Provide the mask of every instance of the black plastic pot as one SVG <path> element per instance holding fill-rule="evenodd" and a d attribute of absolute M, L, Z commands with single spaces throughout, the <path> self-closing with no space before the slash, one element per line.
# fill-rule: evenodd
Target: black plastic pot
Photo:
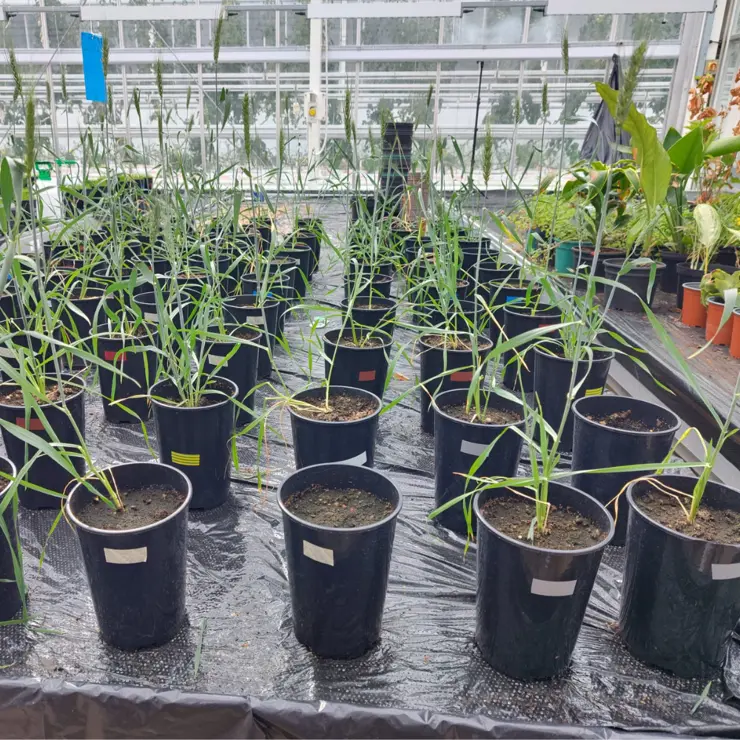
<path fill-rule="evenodd" d="M 235 417 L 233 401 L 239 390 L 233 382 L 225 378 L 217 378 L 212 383 L 212 388 L 226 394 L 216 396 L 217 402 L 207 406 L 189 407 L 172 405 L 180 401 L 175 388 L 169 380 L 160 381 L 153 386 L 150 392 L 157 432 L 157 439 L 160 461 L 176 468 L 189 477 L 193 487 L 190 509 L 211 509 L 221 505 L 227 500 L 230 485 L 231 465 L 231 438 L 234 431 Z"/>
<path fill-rule="evenodd" d="M 557 346 L 549 343 L 542 350 L 537 345 L 534 349 L 534 377 L 533 390 L 539 402 L 543 418 L 555 431 L 559 429 L 565 409 L 573 368 L 573 361 L 547 351 L 561 349 Z M 606 384 L 614 352 L 593 350 L 593 357 L 579 360 L 574 387 L 581 383 L 573 399 L 603 394 Z M 559 450 L 566 453 L 571 451 L 573 446 L 573 412 L 571 407 L 560 440 Z"/>
<path fill-rule="evenodd" d="M 17 524 L 13 515 L 13 503 L 9 502 L 6 506 L 2 516 L 8 533 L 10 537 L 10 543 L 4 533 L 0 538 L 0 621 L 12 620 L 20 610 L 26 595 L 22 598 L 16 579 L 16 575 L 13 562 L 13 555 L 17 554 L 18 540 Z M 0 456 L 0 470 L 3 474 L 3 481 L 9 485 L 6 475 L 12 480 L 17 476 L 16 466 L 8 459 Z M 11 495 L 6 487 L 0 494 L 0 501 L 4 501 L 3 496 Z"/>
<path fill-rule="evenodd" d="M 379 328 L 392 336 L 397 307 L 396 299 L 374 297 L 368 307 L 368 301 L 361 299 L 357 302 L 364 307 L 353 306 L 350 312 L 350 320 L 356 326 L 367 328 Z M 344 299 L 341 304 L 344 313 L 347 313 L 348 301 Z"/>
<path fill-rule="evenodd" d="M 473 273 L 475 264 L 480 260 L 485 260 L 489 257 L 490 239 L 486 238 L 482 238 L 479 245 L 478 239 L 474 240 L 460 239 L 458 243 L 462 257 L 462 270 L 467 274 Z"/>
<path fill-rule="evenodd" d="M 661 462 L 669 453 L 680 424 L 678 417 L 669 410 L 655 404 L 624 396 L 603 395 L 583 398 L 573 404 L 574 426 L 572 471 L 603 469 L 618 466 Z M 593 496 L 605 506 L 611 502 L 628 482 L 648 473 L 624 472 L 585 474 L 576 472 L 572 480 L 574 485 Z M 653 427 L 659 418 L 667 422 L 666 429 L 654 432 L 642 432 L 619 429 L 591 420 L 589 416 L 608 414 L 630 410 L 633 418 Z M 613 545 L 624 545 L 627 526 L 627 508 L 622 500 L 618 500 L 618 513 L 613 502 L 608 508 L 616 520 L 616 532 Z"/>
<path fill-rule="evenodd" d="M 735 267 L 737 262 L 738 252 L 737 248 L 733 246 L 726 246 L 728 247 L 723 247 L 718 250 L 715 260 L 717 264 L 731 267 Z"/>
<path fill-rule="evenodd" d="M 614 534 L 613 521 L 606 510 L 595 499 L 572 487 L 550 481 L 548 501 L 555 506 L 565 506 L 591 519 L 606 536 L 596 546 L 578 550 L 556 550 L 536 547 L 523 540 L 513 539 L 499 532 L 482 517 L 481 507 L 492 498 L 512 496 L 510 492 L 500 489 L 485 490 L 475 497 L 473 507 L 478 523 L 477 595 L 475 640 L 485 659 L 495 670 L 520 680 L 538 680 L 558 676 L 568 668 L 603 553 Z"/>
<path fill-rule="evenodd" d="M 640 496 L 656 488 L 647 482 L 630 484 L 626 497 L 629 507 L 629 522 L 625 552 L 626 556 L 619 623 L 620 632 L 629 651 L 640 660 L 686 678 L 713 679 L 723 665 L 732 633 L 740 617 L 740 544 L 720 544 L 679 533 L 649 518 L 640 508 Z M 708 482 L 699 511 L 718 507 L 740 511 L 740 491 L 714 482 Z M 691 495 L 697 479 L 689 476 L 661 475 L 657 479 L 672 488 Z"/>
<path fill-rule="evenodd" d="M 515 265 L 503 265 L 497 268 L 495 260 L 487 259 L 478 264 L 477 270 L 479 289 L 485 291 L 488 284 L 493 283 L 498 283 L 506 281 L 511 282 L 519 278 L 519 268 Z M 470 272 L 471 279 L 475 277 L 476 269 L 474 265 Z"/>
<path fill-rule="evenodd" d="M 472 381 L 474 370 L 473 349 L 456 349 L 439 347 L 429 344 L 429 337 L 434 335 L 420 336 L 419 343 L 421 347 L 419 356 L 420 370 L 421 430 L 434 435 L 434 412 L 431 399 L 444 392 L 456 389 L 467 389 Z M 491 345 L 488 340 L 481 337 L 478 340 L 478 351 L 481 355 Z"/>
<path fill-rule="evenodd" d="M 382 403 L 378 397 L 364 389 L 338 386 L 332 386 L 332 392 L 339 391 L 373 400 L 377 405 L 377 410 L 372 414 L 359 420 L 349 421 L 325 421 L 307 418 L 296 414 L 289 406 L 293 439 L 296 469 L 323 463 L 342 463 L 372 467 L 374 460 L 375 445 L 379 413 Z M 292 397 L 297 401 L 323 405 L 326 392 L 326 388 L 312 388 L 297 393 Z"/>
<path fill-rule="evenodd" d="M 277 256 L 282 257 L 291 257 L 298 260 L 298 264 L 297 268 L 294 272 L 292 283 L 289 287 L 294 287 L 297 296 L 301 298 L 306 295 L 307 288 L 311 273 L 311 269 L 313 258 L 313 253 L 310 247 L 306 244 L 296 243 L 297 245 L 281 249 Z"/>
<path fill-rule="evenodd" d="M 77 532 L 101 636 L 104 641 L 122 650 L 134 650 L 161 645 L 172 639 L 185 621 L 188 506 L 191 500 L 192 489 L 187 477 L 171 466 L 148 462 L 135 462 L 115 465 L 102 471 L 115 481 L 117 488 L 123 491 L 154 485 L 168 487 L 186 495 L 179 508 L 167 517 L 150 525 L 128 530 L 105 530 L 89 526 L 79 519 L 79 513 L 92 499 L 93 493 L 81 483 L 74 486 L 66 503 L 67 518 Z M 100 479 L 91 479 L 90 485 L 102 494 L 108 495 Z"/>
<path fill-rule="evenodd" d="M 309 228 L 301 228 L 295 232 L 291 238 L 296 244 L 302 244 L 308 246 L 311 251 L 308 268 L 307 278 L 310 279 L 318 268 L 321 250 L 321 242 L 317 233 Z"/>
<path fill-rule="evenodd" d="M 97 356 L 112 367 L 98 366 L 101 397 L 106 420 L 113 423 L 146 421 L 150 418 L 151 410 L 148 397 L 149 389 L 155 379 L 157 371 L 157 357 L 152 349 L 143 349 L 144 345 L 141 339 L 132 337 L 123 338 L 117 334 L 97 337 Z M 113 366 L 129 377 L 123 377 L 114 371 Z"/>
<path fill-rule="evenodd" d="M 390 298 L 393 279 L 391 276 L 383 274 L 374 274 L 371 279 L 368 273 L 363 272 L 358 275 L 354 274 L 345 277 L 344 283 L 345 299 L 348 300 L 353 293 L 355 298 L 372 296 Z M 357 280 L 360 284 L 359 287 L 354 286 Z"/>
<path fill-rule="evenodd" d="M 549 305 L 526 306 L 513 302 L 504 306 L 504 328 L 509 341 L 529 331 L 560 323 L 562 315 L 559 308 Z M 516 349 L 517 354 L 522 357 L 527 366 L 521 366 L 512 349 L 504 353 L 503 361 L 505 366 L 503 381 L 506 388 L 513 389 L 520 388 L 528 393 L 533 391 L 534 385 L 534 358 L 529 351 L 534 342 L 530 341 L 519 345 Z"/>
<path fill-rule="evenodd" d="M 205 339 L 207 345 L 204 350 L 204 369 L 209 375 L 215 371 L 217 375 L 233 382 L 239 390 L 237 398 L 241 404 L 247 407 L 251 412 L 254 408 L 255 398 L 253 391 L 257 383 L 257 373 L 259 358 L 263 353 L 260 344 L 261 331 L 257 326 L 253 327 L 254 336 L 248 339 L 254 344 L 249 344 L 233 341 L 223 341 L 217 342 Z M 237 407 L 236 414 L 236 427 L 242 427 L 253 420 L 253 415 L 247 411 Z M 237 348 L 233 355 L 229 356 L 235 345 Z"/>
<path fill-rule="evenodd" d="M 610 280 L 615 281 L 633 291 L 632 293 L 615 286 L 607 286 L 606 295 L 612 294 L 610 305 L 612 309 L 630 312 L 639 312 L 643 310 L 641 300 L 651 307 L 662 273 L 665 269 L 665 264 L 659 262 L 655 266 L 656 270 L 654 280 L 651 289 L 650 282 L 652 266 L 634 266 L 626 273 L 619 275 L 624 263 L 624 259 L 615 259 L 613 260 L 605 260 L 605 277 Z"/>
<path fill-rule="evenodd" d="M 459 300 L 458 304 L 451 305 L 446 314 L 433 306 L 424 310 L 417 307 L 415 319 L 417 323 L 423 326 L 450 328 L 457 332 L 470 332 L 472 327 L 476 327 L 478 331 L 484 333 L 488 326 L 488 316 L 484 308 L 477 302 L 470 300 Z"/>
<path fill-rule="evenodd" d="M 530 302 L 536 302 L 540 293 L 540 288 L 526 283 L 521 285 L 517 279 L 510 279 L 504 282 L 485 285 L 488 303 L 495 320 L 489 319 L 489 336 L 494 344 L 498 343 L 501 332 L 499 325 L 503 327 L 505 323 L 504 307 L 509 304 L 526 303 L 528 297 Z"/>
<path fill-rule="evenodd" d="M 515 426 L 523 430 L 525 423 L 523 415 L 521 421 L 511 425 L 480 424 L 461 420 L 446 413 L 445 409 L 452 405 L 466 404 L 468 389 L 455 389 L 439 394 L 435 399 L 434 410 L 435 460 L 435 509 L 465 493 L 467 484 L 464 476 L 479 456 L 495 441 L 495 445 L 475 474 L 484 477 L 511 477 L 516 473 L 524 439 L 512 430 L 505 431 L 508 426 Z M 463 503 L 447 509 L 435 518 L 441 525 L 461 534 L 467 534 L 467 526 L 463 511 Z M 492 394 L 489 401 L 489 407 L 515 411 L 522 414 L 522 405 Z M 473 516 L 472 525 L 475 533 L 476 522 Z"/>
<path fill-rule="evenodd" d="M 175 325 L 180 328 L 189 325 L 192 319 L 193 309 L 193 305 L 187 293 L 183 291 L 181 295 L 181 303 L 182 313 L 174 300 L 170 303 L 165 294 L 163 297 L 165 308 L 172 312 L 172 320 Z M 159 320 L 157 308 L 156 295 L 154 291 L 149 291 L 134 296 L 134 302 L 141 309 L 143 320 L 153 325 L 157 324 Z"/>
<path fill-rule="evenodd" d="M 26 483 L 54 492 L 57 496 L 35 490 L 23 484 L 19 488 L 19 502 L 27 509 L 59 508 L 59 497 L 67 492 L 67 487 L 74 478 L 63 468 L 46 455 L 41 455 L 32 464 L 24 479 Z M 75 424 L 84 438 L 85 431 L 84 389 L 80 387 L 76 392 L 65 397 L 65 405 L 71 416 L 72 421 L 58 404 L 46 403 L 40 404 L 40 408 L 60 443 L 79 445 L 81 441 L 75 430 Z M 39 417 L 31 410 L 27 421 L 25 409 L 21 406 L 12 406 L 0 403 L 0 418 L 10 423 L 27 429 L 48 442 L 51 440 Z M 3 428 L 2 436 L 7 456 L 19 470 L 33 457 L 37 450 Z M 84 474 L 85 464 L 82 458 L 76 456 L 69 458 L 80 476 Z M 76 386 L 82 386 L 82 381 L 64 372 L 61 378 Z M 18 388 L 15 384 L 7 383 L 0 386 L 0 392 L 6 393 Z M 46 382 L 55 383 L 56 379 L 50 376 Z"/>
<path fill-rule="evenodd" d="M 663 292 L 674 294 L 678 291 L 678 276 L 677 269 L 678 265 L 686 261 L 686 255 L 663 248 L 660 252 L 660 261 L 667 266 L 662 272 L 660 276 L 660 287 Z"/>
<path fill-rule="evenodd" d="M 419 256 L 420 252 L 431 246 L 431 238 L 427 236 L 419 236 L 415 234 L 405 239 L 403 248 L 406 262 L 411 263 L 415 261 Z"/>
<path fill-rule="evenodd" d="M 257 300 L 255 296 L 246 295 L 231 300 L 224 304 L 224 310 L 231 318 L 234 324 L 241 326 L 246 324 L 255 326 L 261 329 L 260 343 L 264 349 L 259 353 L 258 368 L 258 379 L 270 378 L 272 370 L 271 353 L 274 346 L 278 323 L 280 305 L 278 301 L 268 301 L 262 306 L 256 305 Z"/>
<path fill-rule="evenodd" d="M 340 659 L 356 658 L 379 641 L 396 521 L 402 505 L 400 493 L 390 479 L 373 469 L 341 464 L 308 466 L 288 476 L 278 489 L 278 503 L 282 511 L 294 630 L 297 640 L 321 657 Z M 314 524 L 300 519 L 286 509 L 285 503 L 291 496 L 317 484 L 338 489 L 350 487 L 368 491 L 393 505 L 393 512 L 382 521 L 356 528 L 332 528 Z"/>
<path fill-rule="evenodd" d="M 102 297 L 102 292 L 95 291 L 93 295 L 83 298 L 69 298 L 72 308 L 66 306 L 61 310 L 59 331 L 62 341 L 68 344 L 74 344 L 81 349 L 91 352 L 92 348 L 89 339 L 95 315 Z M 71 353 L 67 361 L 73 369 L 79 369 L 85 366 L 85 361 Z"/>
<path fill-rule="evenodd" d="M 332 386 L 341 386 L 364 389 L 382 399 L 388 372 L 388 351 L 393 339 L 387 334 L 377 330 L 372 332 L 372 337 L 382 340 L 382 345 L 367 347 L 338 344 L 337 340 L 340 334 L 344 337 L 366 337 L 368 333 L 358 329 L 345 328 L 344 330 L 330 330 L 324 334 L 325 376 Z"/>

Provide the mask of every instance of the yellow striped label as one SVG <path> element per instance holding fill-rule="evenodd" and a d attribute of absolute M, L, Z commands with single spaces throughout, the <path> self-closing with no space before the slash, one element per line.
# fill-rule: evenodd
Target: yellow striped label
<path fill-rule="evenodd" d="M 172 451 L 171 455 L 171 461 L 176 464 L 186 466 L 191 466 L 196 467 L 200 465 L 200 454 L 187 454 Z"/>
<path fill-rule="evenodd" d="M 586 397 L 593 396 L 598 396 L 603 394 L 603 388 L 595 388 L 593 389 L 589 389 L 585 391 L 585 395 Z"/>

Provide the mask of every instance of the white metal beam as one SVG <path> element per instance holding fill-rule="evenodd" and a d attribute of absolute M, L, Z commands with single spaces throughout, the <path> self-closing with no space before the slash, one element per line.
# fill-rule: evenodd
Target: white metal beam
<path fill-rule="evenodd" d="M 323 19 L 346 18 L 422 18 L 445 17 L 460 17 L 462 13 L 462 0 L 420 0 L 416 2 L 389 2 L 385 0 L 371 1 L 365 2 L 349 2 L 345 3 L 329 2 L 317 4 L 310 2 L 307 9 L 307 15 L 309 19 L 319 18 Z"/>
<path fill-rule="evenodd" d="M 501 45 L 445 45 L 441 47 L 436 45 L 329 47 L 327 62 L 425 62 L 519 60 L 557 60 L 561 58 L 561 44 Z M 110 64 L 151 64 L 159 58 L 166 64 L 212 64 L 212 48 L 179 47 L 175 48 L 110 48 Z M 221 49 L 219 60 L 221 64 L 232 63 L 243 64 L 266 63 L 309 64 L 309 49 L 297 47 L 225 47 Z M 42 49 L 20 50 L 15 53 L 20 64 L 27 65 L 66 64 L 81 65 L 81 49 L 46 50 Z M 624 57 L 631 56 L 636 44 L 585 44 L 571 43 L 569 49 L 570 59 L 602 59 L 617 53 Z M 650 45 L 646 56 L 653 59 L 677 59 L 682 46 L 677 43 L 656 43 Z"/>
<path fill-rule="evenodd" d="M 602 14 L 681 13 L 710 13 L 714 11 L 716 0 L 648 0 L 600 0 L 596 6 L 592 0 L 548 0 L 546 15 L 593 14 L 595 10 Z"/>
<path fill-rule="evenodd" d="M 179 20 L 217 20 L 221 11 L 221 6 L 217 4 L 190 4 L 159 3 L 151 5 L 136 5 L 82 4 L 79 9 L 81 21 L 146 21 Z"/>

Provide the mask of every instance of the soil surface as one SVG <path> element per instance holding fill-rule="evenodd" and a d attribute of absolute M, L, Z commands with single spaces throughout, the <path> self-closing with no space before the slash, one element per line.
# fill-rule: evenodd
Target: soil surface
<path fill-rule="evenodd" d="M 303 491 L 295 494 L 286 500 L 285 505 L 288 510 L 301 519 L 319 525 L 338 528 L 355 528 L 375 523 L 385 518 L 392 513 L 394 507 L 391 503 L 379 498 L 370 492 L 353 488 L 332 489 L 319 484 L 315 484 Z"/>
<path fill-rule="evenodd" d="M 113 508 L 101 499 L 94 499 L 83 507 L 77 515 L 82 522 L 95 528 L 107 530 L 126 530 L 150 525 L 165 518 L 178 509 L 187 495 L 168 486 L 153 485 L 120 493 L 124 507 L 121 511 Z"/>
<path fill-rule="evenodd" d="M 312 405 L 305 405 L 308 401 L 301 401 L 299 405 L 291 406 L 292 411 L 301 417 L 323 421 L 354 421 L 370 416 L 377 410 L 377 404 L 369 398 L 331 391 L 329 398 L 329 409 L 325 408 L 320 399 L 313 400 Z"/>
<path fill-rule="evenodd" d="M 17 389 L 5 394 L 0 393 L 0 403 L 11 406 L 24 407 L 23 391 L 20 389 Z M 60 400 L 59 388 L 57 383 L 50 383 L 46 385 L 46 398 L 48 402 L 54 403 Z M 79 392 L 80 388 L 69 385 L 64 385 L 63 388 L 66 399 Z"/>
<path fill-rule="evenodd" d="M 669 422 L 662 418 L 657 418 L 655 422 L 651 425 L 632 417 L 632 411 L 628 409 L 623 411 L 614 412 L 610 414 L 600 415 L 587 415 L 586 418 L 601 425 L 608 426 L 614 428 L 639 432 L 653 432 L 662 431 L 670 428 Z"/>
<path fill-rule="evenodd" d="M 472 349 L 472 345 L 471 340 L 467 337 L 461 337 L 439 334 L 433 335 L 426 335 L 422 337 L 423 344 L 431 347 L 458 350 L 468 350 Z M 490 348 L 492 344 L 488 339 L 478 339 L 478 348 L 485 350 Z"/>
<path fill-rule="evenodd" d="M 597 544 L 606 538 L 607 533 L 602 531 L 592 520 L 568 508 L 551 506 L 548 516 L 546 530 L 542 533 L 534 526 L 534 541 L 530 543 L 543 548 L 559 550 L 574 550 L 587 548 Z M 486 520 L 497 530 L 511 538 L 527 542 L 535 512 L 535 504 L 522 497 L 513 496 L 509 497 L 492 499 L 485 503 L 481 511 Z"/>
<path fill-rule="evenodd" d="M 359 335 L 357 337 L 357 342 L 351 335 L 347 335 L 338 338 L 337 344 L 344 346 L 348 346 L 358 348 L 376 348 L 384 346 L 384 343 L 382 339 L 378 337 L 363 337 Z"/>
<path fill-rule="evenodd" d="M 486 409 L 484 403 L 481 404 L 481 416 L 478 416 L 474 406 L 469 409 L 466 408 L 466 404 L 445 405 L 441 410 L 450 416 L 463 421 L 489 425 L 503 425 L 514 424 L 522 420 L 522 415 L 512 410 L 499 408 L 489 405 Z"/>
<path fill-rule="evenodd" d="M 202 393 L 199 397 L 196 407 L 206 407 L 218 404 L 226 400 L 227 396 L 231 396 L 232 388 L 228 385 L 217 381 L 209 385 L 208 390 Z M 161 402 L 169 405 L 180 406 L 184 408 L 193 408 L 193 406 L 182 404 L 181 400 L 174 387 L 168 385 L 162 389 L 156 399 Z"/>
<path fill-rule="evenodd" d="M 677 532 L 693 537 L 718 543 L 735 545 L 740 543 L 740 512 L 727 509 L 712 508 L 704 504 L 700 505 L 694 522 L 690 522 L 676 500 L 672 496 L 654 489 L 636 497 L 636 502 L 644 513 L 652 519 Z M 690 499 L 681 495 L 681 501 L 688 511 L 690 507 Z"/>
<path fill-rule="evenodd" d="M 353 308 L 357 309 L 366 310 L 382 310 L 391 311 L 391 306 L 381 305 L 377 303 L 356 301 L 353 305 Z"/>

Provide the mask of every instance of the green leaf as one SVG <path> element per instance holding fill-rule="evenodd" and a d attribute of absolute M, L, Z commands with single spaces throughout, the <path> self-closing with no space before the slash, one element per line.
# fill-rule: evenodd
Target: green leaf
<path fill-rule="evenodd" d="M 706 157 L 721 157 L 728 154 L 734 154 L 740 151 L 740 136 L 733 136 L 719 139 L 709 144 L 705 151 Z"/>
<path fill-rule="evenodd" d="M 704 157 L 704 149 L 703 130 L 700 128 L 695 128 L 680 139 L 667 150 L 671 161 L 678 172 L 685 175 L 689 175 L 702 164 Z"/>
<path fill-rule="evenodd" d="M 681 134 L 673 127 L 670 127 L 663 141 L 663 145 L 666 150 L 668 150 L 682 138 Z"/>

